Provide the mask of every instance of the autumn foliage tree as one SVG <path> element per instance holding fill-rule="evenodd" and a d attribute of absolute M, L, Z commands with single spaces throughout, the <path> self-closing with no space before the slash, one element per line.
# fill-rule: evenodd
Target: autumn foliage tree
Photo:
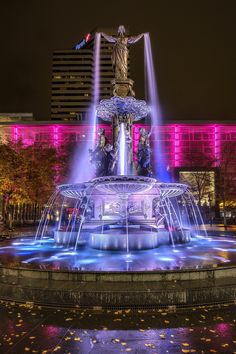
<path fill-rule="evenodd" d="M 17 150 L 12 147 L 11 144 L 0 144 L 0 193 L 3 199 L 3 215 L 4 221 L 6 221 L 10 205 L 14 203 L 25 203 L 29 202 L 29 198 L 26 187 L 27 181 L 27 174 L 25 162 L 17 151 Z"/>
<path fill-rule="evenodd" d="M 0 143 L 0 194 L 2 195 L 3 203 L 3 218 L 5 223 L 7 222 L 8 216 L 11 211 L 11 206 L 15 204 L 32 203 L 36 206 L 39 204 L 42 205 L 48 200 L 55 187 L 55 184 L 59 182 L 59 177 L 63 176 L 65 169 L 65 159 L 60 157 L 56 149 L 51 147 L 45 147 L 40 144 L 36 143 L 30 146 L 24 146 L 20 141 L 15 144 L 9 142 L 6 144 Z"/>

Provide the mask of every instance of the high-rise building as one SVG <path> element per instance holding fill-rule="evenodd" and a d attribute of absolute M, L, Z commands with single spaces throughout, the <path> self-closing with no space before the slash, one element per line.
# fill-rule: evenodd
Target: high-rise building
<path fill-rule="evenodd" d="M 52 72 L 51 112 L 51 120 L 75 120 L 86 121 L 92 97 L 93 76 L 94 62 L 94 54 L 95 32 L 104 32 L 110 35 L 116 35 L 118 29 L 106 29 L 100 28 L 86 34 L 83 39 L 76 44 L 72 49 L 54 51 L 53 55 Z M 108 43 L 104 38 L 101 38 L 100 61 L 100 99 L 109 98 L 111 94 L 111 81 L 114 76 L 111 62 L 112 44 Z"/>

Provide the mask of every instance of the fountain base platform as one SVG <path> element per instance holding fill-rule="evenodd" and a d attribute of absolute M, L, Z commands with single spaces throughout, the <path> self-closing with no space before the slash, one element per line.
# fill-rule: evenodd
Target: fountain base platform
<path fill-rule="evenodd" d="M 1 245 L 0 286 L 0 299 L 19 302 L 29 302 L 42 305 L 60 307 L 80 307 L 96 309 L 110 308 L 125 309 L 145 309 L 166 308 L 173 309 L 190 306 L 197 306 L 236 302 L 236 253 L 235 238 L 224 236 L 206 239 L 202 236 L 189 245 L 163 246 L 159 249 L 131 252 L 133 253 L 106 251 L 99 251 L 85 246 L 82 252 L 66 249 L 61 246 L 55 246 L 54 239 L 43 239 L 39 243 L 29 238 L 25 239 L 4 241 Z M 223 252 L 226 258 L 221 257 Z M 210 249 L 208 256 L 206 250 Z"/>
<path fill-rule="evenodd" d="M 227 303 L 234 303 L 236 299 L 236 266 L 212 269 L 146 272 L 83 272 L 59 271 L 12 268 L 0 266 L 0 300 L 38 304 L 48 306 L 68 308 L 74 307 L 89 308 L 94 310 L 111 309 L 153 309 L 164 308 L 174 311 L 179 308 Z"/>

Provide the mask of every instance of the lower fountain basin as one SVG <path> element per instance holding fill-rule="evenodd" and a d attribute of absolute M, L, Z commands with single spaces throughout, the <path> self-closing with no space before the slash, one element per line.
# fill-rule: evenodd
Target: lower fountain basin
<path fill-rule="evenodd" d="M 81 246 L 85 244 L 86 242 L 83 240 L 77 240 L 78 232 L 70 232 L 58 230 L 57 230 L 55 231 L 54 232 L 54 239 L 57 245 L 69 246 L 73 245 L 72 246 L 77 242 L 77 246 Z"/>
<path fill-rule="evenodd" d="M 125 226 L 122 230 L 116 230 L 112 229 L 101 233 L 92 233 L 90 234 L 88 243 L 91 248 L 102 250 L 122 251 L 154 249 L 162 245 L 171 245 L 172 242 L 177 243 L 188 243 L 191 239 L 190 231 L 186 230 L 181 232 L 179 231 L 172 232 L 172 236 L 168 231 L 164 229 L 160 229 L 157 231 L 148 231 L 140 229 L 130 229 L 127 237 Z"/>
<path fill-rule="evenodd" d="M 100 233 L 94 233 L 90 234 L 89 241 L 89 247 L 102 250 L 124 251 L 131 250 L 142 250 L 156 248 L 158 245 L 158 234 L 155 232 L 146 232 L 142 231 L 141 233 L 137 231 L 135 233 L 129 234 L 128 239 L 125 232 L 121 233 L 110 231 L 112 232 Z M 167 233 L 165 236 L 166 241 L 169 245 L 169 236 Z M 128 245 L 126 244 L 128 240 Z"/>
<path fill-rule="evenodd" d="M 207 238 L 202 236 L 195 237 L 189 245 L 162 246 L 158 249 L 154 249 L 143 251 L 124 252 L 102 251 L 86 247 L 81 252 L 55 245 L 54 239 L 45 238 L 38 242 L 31 238 L 2 241 L 0 251 L 1 260 L 0 273 L 0 299 L 9 301 L 13 301 L 58 307 L 83 307 L 95 309 L 149 309 L 166 308 L 189 307 L 212 305 L 219 303 L 226 303 L 235 301 L 236 282 L 236 243 L 234 238 L 226 236 L 224 232 L 216 237 Z"/>

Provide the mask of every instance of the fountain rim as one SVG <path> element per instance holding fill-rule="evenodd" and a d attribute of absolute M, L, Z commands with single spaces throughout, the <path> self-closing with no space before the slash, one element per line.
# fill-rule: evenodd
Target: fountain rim
<path fill-rule="evenodd" d="M 137 194 L 148 191 L 152 188 L 156 181 L 156 179 L 149 177 L 144 176 L 122 175 L 116 175 L 114 176 L 109 176 L 99 177 L 92 180 L 96 189 L 107 194 L 112 195 L 117 194 L 121 196 Z"/>
<path fill-rule="evenodd" d="M 165 194 L 169 191 L 177 191 L 174 193 L 169 193 L 168 197 L 172 197 L 181 195 L 187 191 L 189 187 L 187 184 L 171 182 L 160 182 L 154 178 L 150 177 L 142 176 L 124 175 L 117 175 L 115 176 L 108 176 L 98 177 L 91 180 L 87 182 L 80 183 L 62 184 L 57 186 L 57 190 L 63 195 L 70 198 L 74 199 L 80 197 L 80 193 L 83 194 L 87 192 L 91 192 L 91 195 L 94 191 L 98 191 L 100 186 L 102 187 L 105 183 L 109 183 L 113 185 L 136 183 L 137 185 L 148 184 L 151 186 L 145 190 L 151 195 L 154 194 Z M 137 195 L 144 191 L 131 192 L 130 194 Z M 115 192 L 107 192 L 108 195 L 113 195 L 118 194 L 114 191 Z"/>

